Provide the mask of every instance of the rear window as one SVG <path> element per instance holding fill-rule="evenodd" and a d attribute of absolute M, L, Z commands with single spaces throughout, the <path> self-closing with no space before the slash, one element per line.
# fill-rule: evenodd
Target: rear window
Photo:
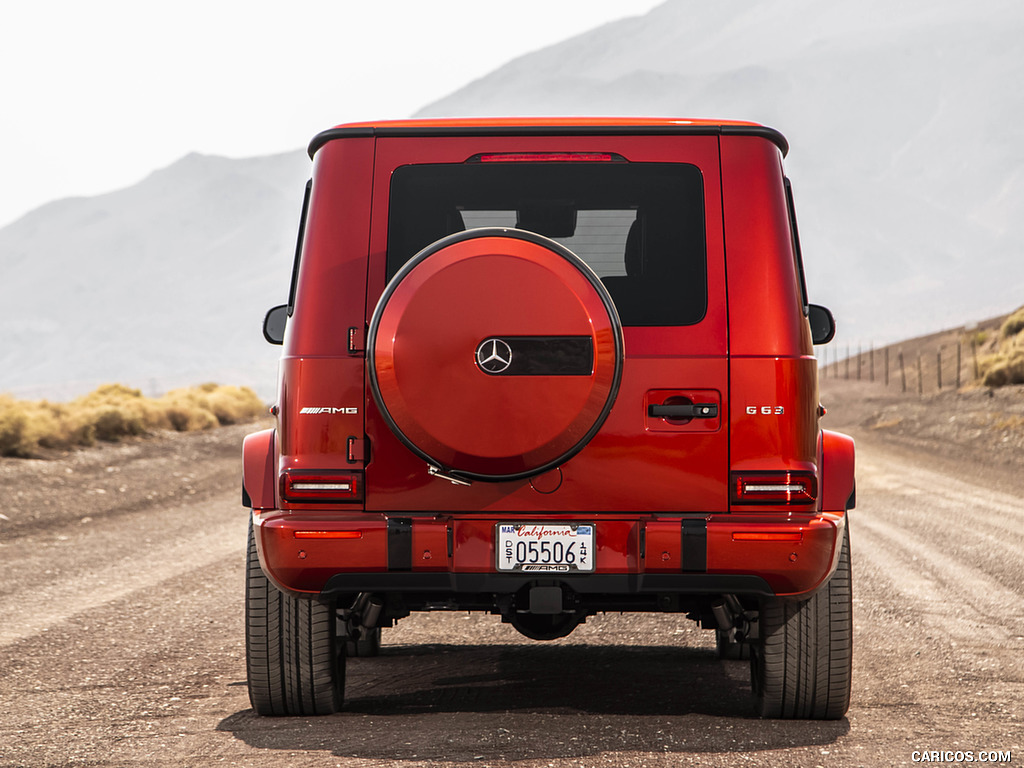
<path fill-rule="evenodd" d="M 706 261 L 702 176 L 693 165 L 613 162 L 507 162 L 401 166 L 393 173 L 390 195 L 387 266 L 389 280 L 416 253 L 444 236 L 479 227 L 514 227 L 547 236 L 573 251 L 595 271 L 613 298 L 624 326 L 692 325 L 703 319 L 707 308 Z"/>

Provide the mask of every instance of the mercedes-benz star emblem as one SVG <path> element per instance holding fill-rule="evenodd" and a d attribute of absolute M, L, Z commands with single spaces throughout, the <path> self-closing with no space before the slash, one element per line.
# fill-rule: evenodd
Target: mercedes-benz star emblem
<path fill-rule="evenodd" d="M 487 373 L 492 374 L 502 373 L 510 367 L 512 360 L 512 350 L 508 343 L 500 339 L 491 338 L 481 342 L 476 351 L 476 361 L 479 367 Z"/>

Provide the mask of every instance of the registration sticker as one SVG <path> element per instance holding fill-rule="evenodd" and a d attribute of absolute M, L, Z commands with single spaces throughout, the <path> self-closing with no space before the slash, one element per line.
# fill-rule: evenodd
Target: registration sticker
<path fill-rule="evenodd" d="M 593 524 L 501 523 L 496 526 L 496 550 L 497 570 L 502 571 L 573 573 L 571 572 L 592 572 L 594 568 L 594 528 Z"/>

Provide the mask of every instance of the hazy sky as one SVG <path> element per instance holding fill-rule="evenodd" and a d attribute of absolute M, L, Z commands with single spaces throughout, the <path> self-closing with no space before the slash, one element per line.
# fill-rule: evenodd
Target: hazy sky
<path fill-rule="evenodd" d="M 48 201 L 72 195 L 92 195 L 129 185 L 191 151 L 242 157 L 301 148 L 317 131 L 346 121 L 403 117 L 515 57 L 625 16 L 643 14 L 664 0 L 516 0 L 512 3 L 471 0 L 268 1 L 190 0 L 156 4 L 131 0 L 41 0 L 6 4 L 0 32 L 0 227 Z"/>

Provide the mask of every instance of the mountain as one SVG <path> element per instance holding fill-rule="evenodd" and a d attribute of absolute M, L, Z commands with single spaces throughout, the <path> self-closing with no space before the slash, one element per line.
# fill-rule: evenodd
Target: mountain
<path fill-rule="evenodd" d="M 643 16 L 623 19 L 515 60 L 421 111 L 420 115 L 638 114 L 754 119 L 784 131 L 793 148 L 785 164 L 793 180 L 812 300 L 834 309 L 839 327 L 836 344 L 881 344 L 1005 313 L 1024 303 L 1024 143 L 1018 139 L 1024 106 L 1024 4 L 1011 0 L 863 0 L 857 4 L 798 0 L 670 0 Z M 273 395 L 279 349 L 264 343 L 259 327 L 266 309 L 285 300 L 308 159 L 299 152 L 241 160 L 191 155 L 126 189 L 98 197 L 61 200 L 39 208 L 0 231 L 0 389 L 26 398 L 75 396 L 103 383 L 117 380 L 152 393 L 209 380 L 251 385 L 268 398 Z"/>
<path fill-rule="evenodd" d="M 842 341 L 891 341 L 1008 311 L 1024 303 L 1024 144 L 1018 139 L 1024 105 L 1024 5 L 1015 1 L 912 0 L 825 4 L 816 0 L 775 0 L 771 2 L 671 0 L 642 16 L 615 22 L 515 60 L 420 111 L 418 116 L 587 114 L 672 116 L 752 119 L 781 129 L 793 147 L 785 164 L 794 184 L 811 299 L 835 311 Z"/>
<path fill-rule="evenodd" d="M 67 199 L 45 205 L 0 230 L 0 299 L 4 309 L 0 322 L 0 390 L 24 397 L 64 398 L 84 393 L 102 383 L 116 381 L 142 388 L 148 394 L 209 380 L 253 386 L 268 398 L 276 382 L 276 361 L 280 351 L 263 341 L 260 324 L 267 309 L 286 300 L 304 183 L 309 173 L 309 159 L 302 151 L 275 156 L 238 160 L 192 154 L 127 189 L 95 197 Z"/>

